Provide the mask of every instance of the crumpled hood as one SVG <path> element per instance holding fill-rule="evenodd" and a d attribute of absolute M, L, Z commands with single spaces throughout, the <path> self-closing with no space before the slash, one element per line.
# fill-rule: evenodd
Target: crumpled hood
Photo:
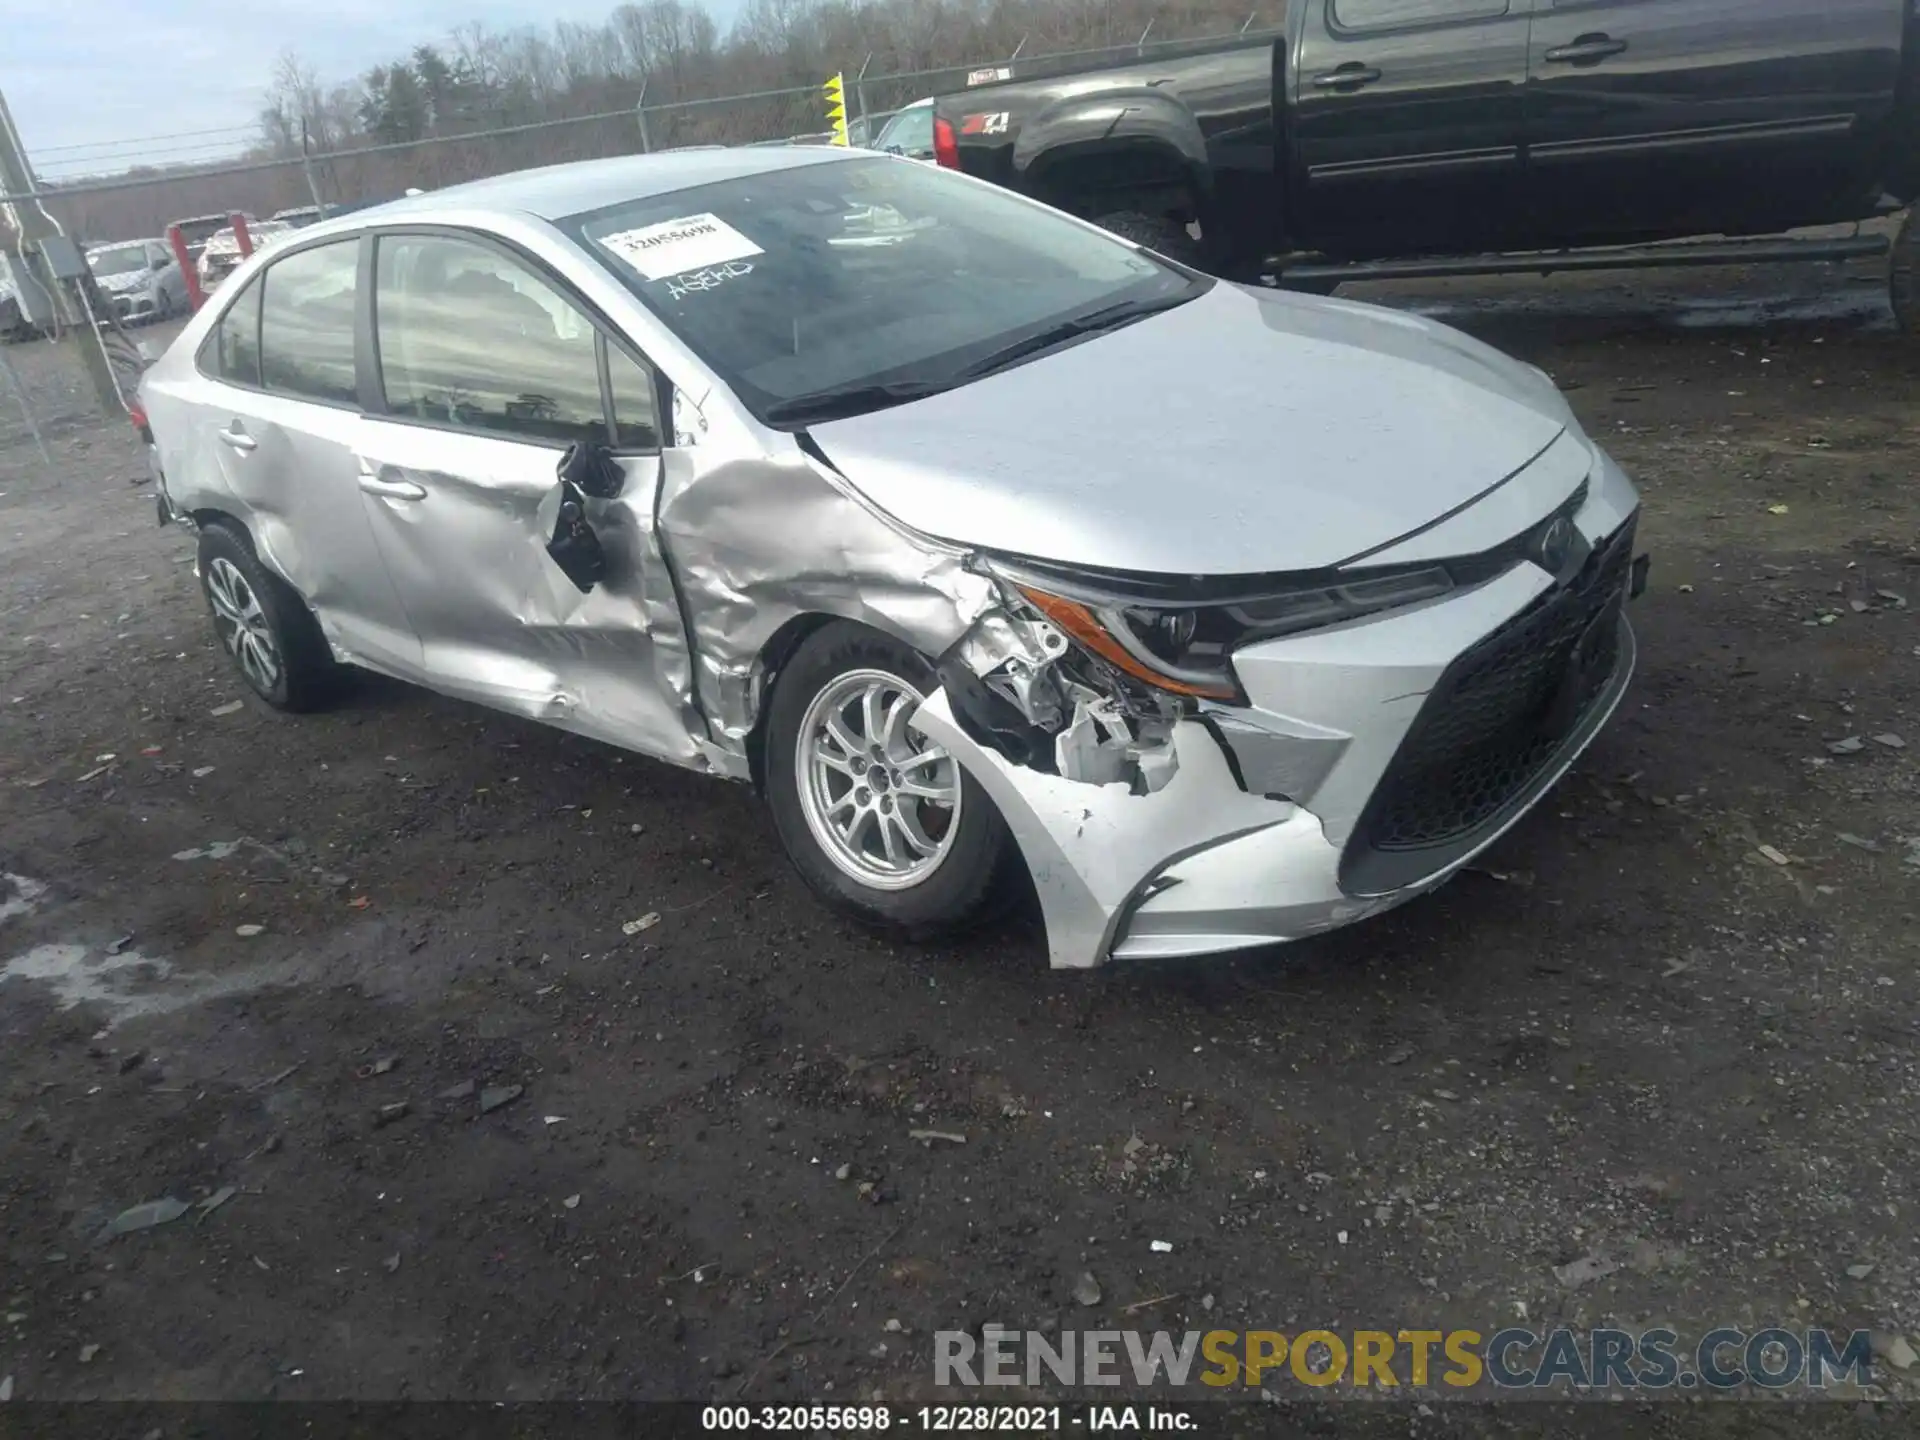
<path fill-rule="evenodd" d="M 1456 510 L 1518 472 L 1574 422 L 1561 395 L 1544 375 L 1446 327 L 1398 311 L 1221 284 L 1187 305 L 926 400 L 811 427 L 812 436 L 833 464 L 874 503 L 913 529 L 957 543 L 1073 564 L 1164 574 L 1241 574 L 1327 567 L 1363 554 Z"/>

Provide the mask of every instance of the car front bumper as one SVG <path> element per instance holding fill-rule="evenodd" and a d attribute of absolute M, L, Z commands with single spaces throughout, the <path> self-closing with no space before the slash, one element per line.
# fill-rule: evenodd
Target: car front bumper
<path fill-rule="evenodd" d="M 1000 809 L 1033 875 L 1055 968 L 1087 968 L 1115 959 L 1200 955 L 1304 938 L 1380 913 L 1438 887 L 1520 820 L 1570 767 L 1617 710 L 1635 666 L 1636 646 L 1622 607 L 1645 573 L 1633 554 L 1639 501 L 1625 475 L 1602 455 L 1574 521 L 1590 552 L 1579 573 L 1564 583 L 1527 561 L 1482 585 L 1388 615 L 1247 647 L 1234 659 L 1249 705 L 1210 707 L 1173 728 L 1178 770 L 1152 793 L 1077 782 L 1012 763 L 965 734 L 941 690 L 920 707 L 913 725 L 955 755 Z"/>

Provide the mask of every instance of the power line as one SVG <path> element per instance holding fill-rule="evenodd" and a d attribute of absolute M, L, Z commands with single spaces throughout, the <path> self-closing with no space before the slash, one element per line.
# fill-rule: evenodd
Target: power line
<path fill-rule="evenodd" d="M 150 164 L 181 163 L 212 154 L 215 159 L 222 154 L 234 153 L 245 142 L 229 141 L 195 146 L 171 147 L 142 151 L 130 151 L 117 155 L 75 158 L 54 162 L 54 169 L 36 165 L 36 170 L 50 178 L 70 177 L 76 174 L 93 174 L 104 173 L 117 167 L 128 168 L 131 162 L 145 160 Z M 252 143 L 258 143 L 257 135 Z"/>
<path fill-rule="evenodd" d="M 189 139 L 213 135 L 233 135 L 250 133 L 258 127 L 250 125 L 233 125 L 193 131 L 146 136 L 118 141 L 90 142 L 58 146 L 38 147 L 33 151 L 33 155 L 47 155 L 97 149 L 122 149 L 128 146 L 143 145 L 159 141 Z"/>

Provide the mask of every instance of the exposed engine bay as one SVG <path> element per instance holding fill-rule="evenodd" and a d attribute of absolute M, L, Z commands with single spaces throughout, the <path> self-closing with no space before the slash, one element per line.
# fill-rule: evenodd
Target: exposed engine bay
<path fill-rule="evenodd" d="M 1171 730 L 1181 715 L 1180 700 L 1132 682 L 1100 658 L 1074 646 L 1061 629 L 1022 600 L 1012 609 L 990 609 L 940 660 L 937 670 L 960 726 L 974 739 L 1016 764 L 1079 782 L 1101 785 L 1124 784 L 1135 794 L 1150 794 L 1162 788 L 1179 767 Z"/>

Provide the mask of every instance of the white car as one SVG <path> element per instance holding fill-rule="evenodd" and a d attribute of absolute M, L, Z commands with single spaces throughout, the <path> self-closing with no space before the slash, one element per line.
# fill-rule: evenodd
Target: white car
<path fill-rule="evenodd" d="M 210 293 L 247 258 L 241 254 L 236 231 L 230 226 L 219 231 L 209 239 L 198 260 L 198 271 L 202 291 Z M 267 220 L 250 223 L 248 229 L 250 242 L 255 250 L 265 249 L 293 234 L 298 227 L 285 221 Z"/>
<path fill-rule="evenodd" d="M 186 311 L 188 302 L 184 277 L 168 245 L 161 239 L 146 239 L 95 247 L 87 252 L 87 261 L 99 291 L 110 301 L 119 319 L 133 321 L 157 321 Z"/>

